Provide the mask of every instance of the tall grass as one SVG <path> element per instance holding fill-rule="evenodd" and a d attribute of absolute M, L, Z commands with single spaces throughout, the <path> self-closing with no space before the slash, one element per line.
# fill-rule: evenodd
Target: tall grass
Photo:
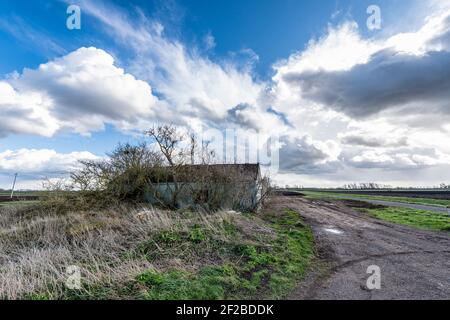
<path fill-rule="evenodd" d="M 25 299 L 44 298 L 53 299 L 64 298 L 67 293 L 65 283 L 67 279 L 66 268 L 72 265 L 80 267 L 82 271 L 83 289 L 100 285 L 104 287 L 125 283 L 149 268 L 164 269 L 174 257 L 152 261 L 143 255 L 130 254 L 138 247 L 163 231 L 185 230 L 194 225 L 218 235 L 222 234 L 223 222 L 240 217 L 226 212 L 210 214 L 181 214 L 174 212 L 158 210 L 149 207 L 129 205 L 94 211 L 70 212 L 63 214 L 50 213 L 39 206 L 29 209 L 11 207 L 0 209 L 0 299 Z M 191 266 L 195 269 L 195 263 Z"/>

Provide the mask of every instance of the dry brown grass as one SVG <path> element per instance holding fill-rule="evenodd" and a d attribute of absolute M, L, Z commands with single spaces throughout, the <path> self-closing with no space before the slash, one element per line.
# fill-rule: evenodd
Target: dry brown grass
<path fill-rule="evenodd" d="M 83 287 L 99 286 L 107 287 L 132 280 L 140 273 L 150 268 L 163 269 L 182 264 L 184 268 L 195 268 L 202 263 L 191 251 L 181 255 L 164 252 L 159 259 L 152 260 L 145 256 L 131 254 L 140 244 L 151 241 L 152 237 L 162 231 L 186 231 L 194 225 L 210 231 L 217 239 L 230 237 L 223 231 L 224 220 L 241 227 L 244 234 L 270 235 L 272 231 L 262 224 L 250 223 L 242 216 L 236 213 L 223 211 L 212 214 L 200 213 L 180 213 L 155 209 L 149 207 L 128 205 L 109 209 L 59 214 L 37 207 L 32 209 L 16 208 L 0 208 L 0 298 L 8 299 L 43 298 L 58 299 L 64 297 L 67 267 L 73 265 L 80 266 L 82 273 Z M 166 248 L 156 248 L 161 251 L 170 250 Z M 126 298 L 126 296 L 114 297 L 108 298 Z"/>

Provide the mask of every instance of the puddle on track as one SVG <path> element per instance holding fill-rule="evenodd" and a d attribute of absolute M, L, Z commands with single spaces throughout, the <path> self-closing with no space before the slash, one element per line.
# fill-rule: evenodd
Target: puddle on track
<path fill-rule="evenodd" d="M 344 233 L 343 232 L 337 229 L 331 228 L 324 228 L 324 232 L 325 231 L 329 233 L 335 234 L 339 235 Z"/>

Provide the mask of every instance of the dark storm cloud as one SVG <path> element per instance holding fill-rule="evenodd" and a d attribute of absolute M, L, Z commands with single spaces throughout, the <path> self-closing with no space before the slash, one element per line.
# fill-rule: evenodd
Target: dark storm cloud
<path fill-rule="evenodd" d="M 285 81 L 300 86 L 304 97 L 311 100 L 322 103 L 355 118 L 363 118 L 377 113 L 385 109 L 408 105 L 413 103 L 422 105 L 420 110 L 425 113 L 429 112 L 450 113 L 450 53 L 445 51 L 439 52 L 430 52 L 420 56 L 397 53 L 392 50 L 384 50 L 374 54 L 368 63 L 357 65 L 348 71 L 330 72 L 323 71 L 317 72 L 290 73 L 285 75 Z M 408 112 L 408 108 L 402 111 Z"/>
<path fill-rule="evenodd" d="M 379 147 L 403 147 L 408 145 L 408 141 L 407 137 L 403 137 L 393 140 L 388 140 L 383 138 L 366 136 L 358 134 L 348 134 L 341 138 L 341 142 L 344 144 L 349 145 L 378 148 Z"/>
<path fill-rule="evenodd" d="M 261 124 L 256 122 L 255 119 L 244 115 L 243 112 L 244 111 L 252 109 L 252 107 L 248 104 L 240 104 L 227 111 L 227 120 L 232 123 L 236 124 L 244 128 L 258 130 L 260 129 Z"/>
<path fill-rule="evenodd" d="M 280 161 L 280 171 L 283 172 L 308 173 L 319 173 L 332 172 L 337 169 L 337 163 L 332 161 L 327 161 L 330 157 L 325 150 L 314 144 L 307 136 L 303 137 L 294 137 L 284 136 L 279 139 L 282 146 L 279 151 Z"/>

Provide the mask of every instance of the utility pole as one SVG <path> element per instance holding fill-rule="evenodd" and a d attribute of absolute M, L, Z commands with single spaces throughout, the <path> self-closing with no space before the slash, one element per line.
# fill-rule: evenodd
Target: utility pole
<path fill-rule="evenodd" d="M 12 199 L 14 194 L 14 190 L 18 174 L 19 173 L 15 173 L 14 178 L 13 186 L 12 187 L 11 194 L 10 198 Z"/>

